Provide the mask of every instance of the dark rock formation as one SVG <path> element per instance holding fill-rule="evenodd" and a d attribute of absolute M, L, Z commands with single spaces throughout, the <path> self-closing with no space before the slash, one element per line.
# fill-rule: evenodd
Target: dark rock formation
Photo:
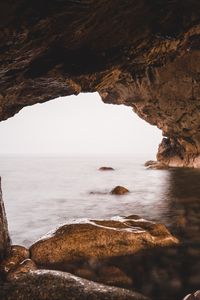
<path fill-rule="evenodd" d="M 141 118 L 161 129 L 166 138 L 160 147 L 158 159 L 169 165 L 200 167 L 200 108 L 199 104 L 200 94 L 200 4 L 199 0 L 166 0 L 160 1 L 136 0 L 75 0 L 35 1 L 17 0 L 11 1 L 1 0 L 0 8 L 0 120 L 4 120 L 12 116 L 25 106 L 49 100 L 59 96 L 98 91 L 104 102 L 109 103 L 130 105 Z"/>
<path fill-rule="evenodd" d="M 129 193 L 129 190 L 126 188 L 122 186 L 116 186 L 113 190 L 112 188 L 111 194 L 116 195 L 123 195 Z"/>
<path fill-rule="evenodd" d="M 49 271 L 41 270 L 31 272 L 20 277 L 9 283 L 0 284 L 0 299 L 3 300 L 72 300 L 133 300 L 148 300 L 147 298 L 138 293 L 131 291 L 114 287 L 110 287 L 102 285 L 74 276 L 70 274 L 56 271 Z"/>
<path fill-rule="evenodd" d="M 136 219 L 129 217 L 131 218 L 120 218 L 108 220 L 82 220 L 69 223 L 48 234 L 30 247 L 31 258 L 35 261 L 37 265 L 49 268 L 64 270 L 68 270 L 70 264 L 75 264 L 76 262 L 79 266 L 83 263 L 96 264 L 100 260 L 122 255 L 123 256 L 133 254 L 143 249 L 159 246 L 165 246 L 174 245 L 178 243 L 177 239 L 171 235 L 164 225 L 151 222 L 141 219 Z"/>
<path fill-rule="evenodd" d="M 8 231 L 8 227 L 6 215 L 4 205 L 2 196 L 1 183 L 1 177 L 0 179 L 0 263 L 3 258 L 4 258 L 6 254 L 9 249 L 10 244 L 10 240 Z"/>

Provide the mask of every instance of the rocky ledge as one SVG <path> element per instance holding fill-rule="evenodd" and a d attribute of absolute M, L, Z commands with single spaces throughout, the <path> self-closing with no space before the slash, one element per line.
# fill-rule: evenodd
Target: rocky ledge
<path fill-rule="evenodd" d="M 166 165 L 200 167 L 200 108 L 199 104 L 200 96 L 200 4 L 199 0 L 174 0 L 152 1 L 142 0 L 136 1 L 128 0 L 124 1 L 118 0 L 70 0 L 66 1 L 58 0 L 53 1 L 25 0 L 17 0 L 11 1 L 1 0 L 0 8 L 0 120 L 5 120 L 12 116 L 25 106 L 43 102 L 57 97 L 86 92 L 99 92 L 104 102 L 131 106 L 140 117 L 161 129 L 165 138 L 159 148 L 158 159 Z"/>
<path fill-rule="evenodd" d="M 98 220 L 78 219 L 68 223 L 51 232 L 42 238 L 30 247 L 30 256 L 39 266 L 56 269 L 67 270 L 70 263 L 78 263 L 85 262 L 93 264 L 99 260 L 105 259 L 113 257 L 130 255 L 142 250 L 142 249 L 163 246 L 178 244 L 178 240 L 170 234 L 170 233 L 164 225 L 147 221 L 136 216 L 129 216 L 131 217 L 123 218 L 118 217 L 110 220 Z"/>
<path fill-rule="evenodd" d="M 130 276 L 120 267 L 115 265 L 116 260 L 125 265 L 131 256 L 143 250 L 166 248 L 168 246 L 174 246 L 178 245 L 178 240 L 173 236 L 170 233 L 164 225 L 148 221 L 136 216 L 130 216 L 126 218 L 118 217 L 108 220 L 95 220 L 81 219 L 70 222 L 49 233 L 34 244 L 28 249 L 22 246 L 14 245 L 10 246 L 5 258 L 0 264 L 0 298 L 4 300 L 24 299 L 56 299 L 60 300 L 69 299 L 111 299 L 144 300 L 148 299 L 135 291 L 136 287 Z M 109 286 L 101 285 L 97 283 L 105 284 Z"/>
<path fill-rule="evenodd" d="M 5 300 L 35 300 L 33 299 L 42 300 L 85 300 L 148 300 L 147 298 L 138 293 L 131 291 L 119 288 L 114 287 L 110 287 L 102 285 L 77 277 L 65 272 L 40 270 L 38 271 L 33 271 L 22 275 L 16 279 L 11 282 L 7 283 L 0 283 L 0 299 Z"/>

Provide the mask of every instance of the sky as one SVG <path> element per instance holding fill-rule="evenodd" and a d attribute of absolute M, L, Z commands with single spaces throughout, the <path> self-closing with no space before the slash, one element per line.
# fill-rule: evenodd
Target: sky
<path fill-rule="evenodd" d="M 32 154 L 69 155 L 102 154 L 128 154 L 132 155 L 137 154 L 156 154 L 158 146 L 161 140 L 161 131 L 154 126 L 150 125 L 136 115 L 131 108 L 121 105 L 104 104 L 97 93 L 91 94 L 80 94 L 76 96 L 61 97 L 42 104 L 38 104 L 24 108 L 17 114 L 13 117 L 0 123 L 0 154 Z"/>

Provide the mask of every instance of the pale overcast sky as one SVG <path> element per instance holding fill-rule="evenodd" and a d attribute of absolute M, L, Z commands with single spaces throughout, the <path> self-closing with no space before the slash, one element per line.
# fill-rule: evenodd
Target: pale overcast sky
<path fill-rule="evenodd" d="M 92 94 L 81 94 L 77 96 L 63 97 L 44 103 L 24 108 L 16 115 L 12 118 L 0 123 L 0 154 L 73 154 L 144 154 L 156 154 L 158 145 L 161 140 L 161 131 L 142 120 L 134 113 L 131 108 L 119 105 L 104 104 L 97 93 Z"/>

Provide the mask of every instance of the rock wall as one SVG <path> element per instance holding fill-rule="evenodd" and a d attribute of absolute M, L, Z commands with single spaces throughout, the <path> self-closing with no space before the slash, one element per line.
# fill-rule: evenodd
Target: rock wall
<path fill-rule="evenodd" d="M 8 228 L 6 215 L 4 205 L 2 196 L 1 183 L 1 177 L 0 179 L 0 261 L 4 258 L 6 253 L 8 250 L 10 244 L 10 240 L 8 232 Z"/>
<path fill-rule="evenodd" d="M 43 102 L 57 97 L 86 92 L 98 91 L 104 102 L 108 103 L 129 105 L 143 119 L 161 129 L 165 138 L 159 147 L 158 160 L 167 165 L 200 167 L 200 107 L 199 103 L 200 97 L 200 4 L 199 0 L 154 0 L 67 0 L 36 1 L 15 0 L 11 1 L 1 0 L 0 8 L 0 120 L 5 120 L 12 116 L 25 106 Z"/>

